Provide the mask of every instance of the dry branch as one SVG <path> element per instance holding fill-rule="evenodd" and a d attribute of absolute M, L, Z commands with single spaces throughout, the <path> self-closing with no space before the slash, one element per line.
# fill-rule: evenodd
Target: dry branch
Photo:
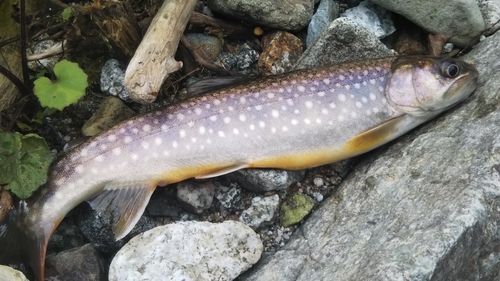
<path fill-rule="evenodd" d="M 182 68 L 182 62 L 178 62 L 174 58 L 180 39 L 197 2 L 196 0 L 165 0 L 149 27 L 147 32 L 135 53 L 126 70 L 124 85 L 130 96 L 134 100 L 140 103 L 150 103 L 155 100 L 162 84 L 168 75 Z"/>

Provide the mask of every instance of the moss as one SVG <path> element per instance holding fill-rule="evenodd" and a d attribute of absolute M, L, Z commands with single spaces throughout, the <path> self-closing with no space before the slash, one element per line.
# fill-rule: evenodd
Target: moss
<path fill-rule="evenodd" d="M 314 206 L 315 202 L 312 198 L 306 195 L 299 193 L 295 193 L 291 196 L 282 204 L 280 212 L 280 222 L 283 227 L 288 227 L 298 223 L 306 216 L 310 213 Z"/>

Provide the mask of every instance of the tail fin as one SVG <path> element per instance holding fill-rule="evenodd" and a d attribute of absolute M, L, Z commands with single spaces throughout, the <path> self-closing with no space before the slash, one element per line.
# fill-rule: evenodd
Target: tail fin
<path fill-rule="evenodd" d="M 31 223 L 29 221 L 26 208 L 21 207 L 10 211 L 5 221 L 0 226 L 0 264 L 11 266 L 27 263 L 34 272 L 37 280 L 44 280 L 44 270 L 46 250 L 48 239 L 51 233 L 46 233 Z M 23 201 L 20 205 L 26 204 Z"/>

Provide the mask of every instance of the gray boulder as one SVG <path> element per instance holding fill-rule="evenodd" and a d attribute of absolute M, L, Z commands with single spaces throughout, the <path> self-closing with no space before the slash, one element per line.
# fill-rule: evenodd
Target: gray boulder
<path fill-rule="evenodd" d="M 451 42 L 461 46 L 469 45 L 473 43 L 472 41 L 478 38 L 481 32 L 485 30 L 485 24 L 476 0 L 462 0 L 446 1 L 424 0 L 415 0 L 411 1 L 405 0 L 371 0 L 372 2 L 401 15 L 428 31 L 435 34 L 440 33 L 452 35 Z"/>

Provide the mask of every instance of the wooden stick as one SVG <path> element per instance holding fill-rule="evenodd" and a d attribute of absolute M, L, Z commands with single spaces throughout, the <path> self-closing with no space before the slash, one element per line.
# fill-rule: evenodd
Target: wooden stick
<path fill-rule="evenodd" d="M 146 104 L 153 102 L 156 98 L 163 82 L 170 73 L 177 71 L 182 68 L 182 62 L 178 62 L 174 58 L 180 39 L 197 2 L 196 0 L 165 0 L 162 6 L 154 18 L 143 39 L 136 51 L 127 68 L 125 75 L 124 87 L 129 93 L 131 98 L 137 102 Z"/>

